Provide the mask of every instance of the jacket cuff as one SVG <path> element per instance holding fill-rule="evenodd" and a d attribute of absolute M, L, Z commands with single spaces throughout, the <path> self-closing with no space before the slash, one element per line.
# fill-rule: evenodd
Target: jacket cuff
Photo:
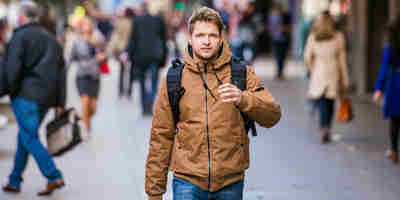
<path fill-rule="evenodd" d="M 162 195 L 157 195 L 155 196 L 148 196 L 148 200 L 162 200 Z"/>
<path fill-rule="evenodd" d="M 240 97 L 240 100 L 238 105 L 237 105 L 240 110 L 243 111 L 248 105 L 248 101 L 249 95 L 247 91 L 243 91 Z"/>

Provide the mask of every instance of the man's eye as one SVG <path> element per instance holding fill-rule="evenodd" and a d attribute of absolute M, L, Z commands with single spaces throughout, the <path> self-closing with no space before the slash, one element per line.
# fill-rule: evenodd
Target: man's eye
<path fill-rule="evenodd" d="M 219 37 L 216 35 L 210 35 L 210 38 L 215 39 Z"/>

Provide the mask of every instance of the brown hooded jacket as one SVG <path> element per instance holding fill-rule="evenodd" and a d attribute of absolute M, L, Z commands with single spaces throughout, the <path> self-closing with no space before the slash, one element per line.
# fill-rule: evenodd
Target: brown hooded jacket
<path fill-rule="evenodd" d="M 193 57 L 190 46 L 186 50 L 184 59 L 185 65 L 183 70 L 181 83 L 186 92 L 179 102 L 180 112 L 180 120 L 175 128 L 168 96 L 166 78 L 164 77 L 156 105 L 151 131 L 150 148 L 146 165 L 146 190 L 150 200 L 161 199 L 166 190 L 168 169 L 174 172 L 174 176 L 189 181 L 204 190 L 214 192 L 243 179 L 245 170 L 249 167 L 249 141 L 240 112 L 241 110 L 262 126 L 268 128 L 274 126 L 281 118 L 280 104 L 270 95 L 267 89 L 262 87 L 260 80 L 251 68 L 247 67 L 247 89 L 242 93 L 238 107 L 231 103 L 224 103 L 217 94 L 219 85 L 218 79 L 225 83 L 231 83 L 231 61 L 232 55 L 226 42 L 224 42 L 221 48 L 219 56 L 208 64 L 196 62 Z M 201 78 L 202 72 L 205 81 L 216 99 L 204 88 Z"/>

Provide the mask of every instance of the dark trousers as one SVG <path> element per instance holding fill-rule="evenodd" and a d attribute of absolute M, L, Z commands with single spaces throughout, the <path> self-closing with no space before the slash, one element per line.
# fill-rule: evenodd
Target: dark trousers
<path fill-rule="evenodd" d="M 132 71 L 131 73 L 133 67 L 131 64 L 131 62 L 126 63 L 122 62 L 120 62 L 120 66 L 119 83 L 119 96 L 121 97 L 125 95 L 128 97 L 131 97 L 132 91 L 133 76 Z"/>
<path fill-rule="evenodd" d="M 120 66 L 119 83 L 119 95 L 120 97 L 126 94 L 125 93 L 125 92 L 127 88 L 126 87 L 126 69 L 127 65 L 122 62 L 120 62 Z"/>
<path fill-rule="evenodd" d="M 334 112 L 335 101 L 332 99 L 328 99 L 324 97 L 323 96 L 320 100 L 319 98 L 320 117 L 320 127 L 323 128 L 331 128 Z"/>
<path fill-rule="evenodd" d="M 149 65 L 149 66 L 145 68 L 140 68 L 144 70 L 139 77 L 139 81 L 141 90 L 141 96 L 142 110 L 145 114 L 151 112 L 151 108 L 154 102 L 157 92 L 158 88 L 159 72 L 160 67 L 159 64 L 154 63 Z M 147 86 L 150 84 L 148 84 L 150 82 L 151 86 Z M 147 76 L 151 76 L 150 78 Z"/>
<path fill-rule="evenodd" d="M 277 74 L 278 78 L 282 78 L 283 74 L 285 61 L 288 53 L 289 45 L 289 41 L 287 40 L 283 40 L 281 41 L 273 41 L 272 44 L 273 51 L 275 58 L 277 66 Z"/>
<path fill-rule="evenodd" d="M 400 127 L 400 117 L 391 117 L 390 120 L 390 131 L 391 147 L 393 152 L 398 152 L 398 143 Z"/>

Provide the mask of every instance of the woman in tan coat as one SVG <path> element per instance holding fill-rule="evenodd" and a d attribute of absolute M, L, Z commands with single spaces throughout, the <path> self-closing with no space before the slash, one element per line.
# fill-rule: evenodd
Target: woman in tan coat
<path fill-rule="evenodd" d="M 330 132 L 334 111 L 335 99 L 344 95 L 349 87 L 349 83 L 348 70 L 345 45 L 345 39 L 344 34 L 335 30 L 335 24 L 333 18 L 328 14 L 323 14 L 317 18 L 313 26 L 313 29 L 308 39 L 305 51 L 305 62 L 311 73 L 308 97 L 319 102 L 320 112 L 320 124 L 322 135 L 322 143 L 330 143 Z"/>

